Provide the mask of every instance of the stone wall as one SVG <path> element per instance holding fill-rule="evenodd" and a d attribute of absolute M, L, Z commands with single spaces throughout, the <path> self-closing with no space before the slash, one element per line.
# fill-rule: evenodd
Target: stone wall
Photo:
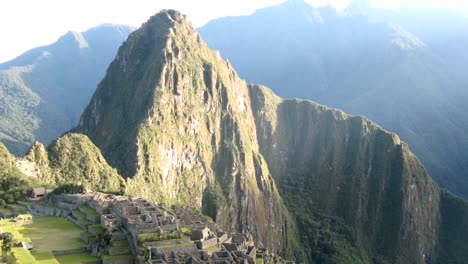
<path fill-rule="evenodd" d="M 113 258 L 107 259 L 109 258 L 103 258 L 102 260 L 102 264 L 125 264 L 134 263 L 133 259 L 129 254 L 127 258 L 127 256 L 123 256 L 122 258 Z"/>
<path fill-rule="evenodd" d="M 51 253 L 56 256 L 63 255 L 73 254 L 78 253 L 86 252 L 88 250 L 85 248 L 77 248 L 77 249 L 59 250 L 52 250 Z"/>
<path fill-rule="evenodd" d="M 184 244 L 192 242 L 189 240 L 191 239 L 173 239 L 169 240 L 155 241 L 149 242 L 145 242 L 144 245 L 148 247 L 158 247 L 170 245 Z"/>
<path fill-rule="evenodd" d="M 59 201 L 58 203 L 57 201 L 57 207 L 63 209 L 70 211 L 77 209 L 78 206 L 75 204 L 68 203 Z"/>
<path fill-rule="evenodd" d="M 130 247 L 108 247 L 109 255 L 120 255 L 130 253 Z"/>
<path fill-rule="evenodd" d="M 214 246 L 218 244 L 218 240 L 217 237 L 213 236 L 214 237 L 204 239 L 197 241 L 195 241 L 195 245 L 196 244 L 198 249 L 205 249 Z"/>
<path fill-rule="evenodd" d="M 47 216 L 51 216 L 64 217 L 68 215 L 70 211 L 62 209 L 50 207 L 38 205 L 39 204 L 30 204 L 32 205 L 28 205 L 28 210 L 32 213 L 36 215 Z"/>
<path fill-rule="evenodd" d="M 195 244 L 191 243 L 190 244 L 182 245 L 174 245 L 174 247 L 173 247 L 151 248 L 151 253 L 152 255 L 165 254 L 169 254 L 173 252 L 182 253 L 192 253 L 197 251 L 197 248 Z"/>

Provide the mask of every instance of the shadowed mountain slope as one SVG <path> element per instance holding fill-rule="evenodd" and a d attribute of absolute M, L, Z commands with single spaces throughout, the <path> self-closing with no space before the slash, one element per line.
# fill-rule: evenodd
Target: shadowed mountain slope
<path fill-rule="evenodd" d="M 206 46 L 184 15 L 172 10 L 165 10 L 152 17 L 122 45 L 74 131 L 86 134 L 99 147 L 110 164 L 127 178 L 127 193 L 169 203 L 178 203 L 198 207 L 228 230 L 235 230 L 252 235 L 258 243 L 299 262 L 327 263 L 439 263 L 443 258 L 463 259 L 463 243 L 454 243 L 452 229 L 456 228 L 462 233 L 467 231 L 464 218 L 455 223 L 452 216 L 465 213 L 466 201 L 442 193 L 409 149 L 395 134 L 389 133 L 363 117 L 354 117 L 309 101 L 280 99 L 265 87 L 247 84 L 240 79 L 230 64 Z"/>
<path fill-rule="evenodd" d="M 105 74 L 105 70 L 114 57 L 117 49 L 131 31 L 130 27 L 125 26 L 105 24 L 81 33 L 75 32 L 69 32 L 50 45 L 33 49 L 11 61 L 0 64 L 0 140 L 16 155 L 23 155 L 31 144 L 37 140 L 47 144 L 57 137 L 77 124 L 79 116 L 90 99 L 98 83 Z"/>
<path fill-rule="evenodd" d="M 198 30 L 211 48 L 216 49 L 233 64 L 241 76 L 250 82 L 266 84 L 282 97 L 291 98 L 297 97 L 310 99 L 329 106 L 339 108 L 356 115 L 364 115 L 386 128 L 399 134 L 411 147 L 437 182 L 458 194 L 468 197 L 468 120 L 465 101 L 468 96 L 468 81 L 460 72 L 465 68 L 462 63 L 466 53 L 463 48 L 464 31 L 453 30 L 461 35 L 439 43 L 432 38 L 443 34 L 429 35 L 417 30 L 417 26 L 410 27 L 423 36 L 423 40 L 392 22 L 372 22 L 362 15 L 339 14 L 332 7 L 315 8 L 302 1 L 289 1 L 280 5 L 262 9 L 249 16 L 221 18 L 210 22 Z M 366 2 L 355 1 L 355 10 L 369 8 Z M 432 15 L 424 21 L 432 20 Z"/>

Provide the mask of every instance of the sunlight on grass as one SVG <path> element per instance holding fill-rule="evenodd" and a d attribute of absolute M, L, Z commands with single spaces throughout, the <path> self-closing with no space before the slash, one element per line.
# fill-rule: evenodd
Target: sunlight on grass
<path fill-rule="evenodd" d="M 86 247 L 86 244 L 80 240 L 80 234 L 83 230 L 71 222 L 64 218 L 56 217 L 34 217 L 32 225 L 19 226 L 15 226 L 15 222 L 9 219 L 1 220 L 0 223 L 3 232 L 10 232 L 16 241 L 23 242 L 32 242 L 33 246 L 33 250 L 29 251 L 21 247 L 14 247 L 13 251 L 18 260 L 18 263 L 25 264 L 70 264 L 94 261 L 100 260 L 92 256 L 88 253 L 71 254 L 59 256 L 55 256 L 50 252 L 53 250 L 60 250 L 77 249 Z"/>
<path fill-rule="evenodd" d="M 99 261 L 99 258 L 91 256 L 89 253 L 79 253 L 77 254 L 70 254 L 66 255 L 56 256 L 56 258 L 60 264 L 80 264 L 83 262 Z"/>
<path fill-rule="evenodd" d="M 56 217 L 35 217 L 32 225 L 28 226 L 18 227 L 19 231 L 23 236 L 31 238 L 35 249 L 39 252 L 48 252 L 52 250 L 65 250 L 86 247 L 86 245 L 79 237 L 82 230 L 77 226 L 64 218 Z"/>

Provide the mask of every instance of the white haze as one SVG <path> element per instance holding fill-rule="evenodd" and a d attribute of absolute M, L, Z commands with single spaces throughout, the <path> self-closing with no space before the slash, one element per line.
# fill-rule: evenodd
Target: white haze
<path fill-rule="evenodd" d="M 220 0 L 206 0 L 202 1 L 184 0 L 137 0 L 133 1 L 123 0 L 75 0 L 71 1 L 53 0 L 14 0 L 14 1 L 0 1 L 0 31 L 2 35 L 0 43 L 0 63 L 9 60 L 34 47 L 48 44 L 55 41 L 69 30 L 82 31 L 103 23 L 111 23 L 131 25 L 137 27 L 161 9 L 168 8 L 176 9 L 188 15 L 196 27 L 200 26 L 212 19 L 225 16 L 246 15 L 251 13 L 260 8 L 281 3 L 285 0 L 238 0 L 234 1 Z M 397 0 L 389 1 L 381 0 L 375 1 L 365 0 L 361 2 L 376 8 L 384 8 L 409 7 L 415 9 L 432 10 L 436 8 L 446 8 L 460 12 L 467 12 L 468 1 L 464 0 L 408 0 L 403 4 Z M 306 0 L 313 5 L 318 6 L 329 4 L 342 11 L 352 1 L 348 0 Z"/>

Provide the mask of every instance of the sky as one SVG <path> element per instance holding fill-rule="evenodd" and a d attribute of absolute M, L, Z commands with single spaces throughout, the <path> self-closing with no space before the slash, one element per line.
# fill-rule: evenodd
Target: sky
<path fill-rule="evenodd" d="M 178 10 L 187 15 L 196 28 L 211 20 L 220 17 L 252 14 L 255 10 L 264 7 L 279 4 L 286 0 L 153 0 L 22 0 L 6 0 L 0 2 L 0 63 L 10 60 L 32 48 L 52 43 L 69 30 L 78 31 L 84 31 L 92 27 L 105 23 L 123 24 L 138 27 L 151 16 L 163 9 L 169 8 Z M 449 7 L 455 10 L 468 10 L 468 0 L 404 0 L 411 6 L 436 8 Z M 314 6 L 319 6 L 330 4 L 336 8 L 343 10 L 352 0 L 305 0 Z M 367 1 L 373 1 L 373 6 L 377 7 L 394 8 L 400 6 L 400 0 L 363 0 Z"/>

